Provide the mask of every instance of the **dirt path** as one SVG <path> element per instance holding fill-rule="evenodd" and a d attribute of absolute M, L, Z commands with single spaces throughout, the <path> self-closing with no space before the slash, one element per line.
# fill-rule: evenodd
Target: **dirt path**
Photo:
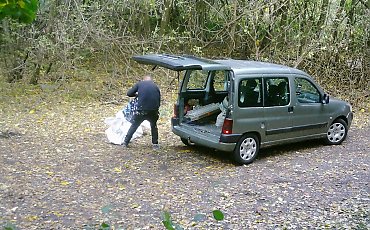
<path fill-rule="evenodd" d="M 235 166 L 228 155 L 206 149 L 185 147 L 170 131 L 166 118 L 161 118 L 160 129 L 161 151 L 153 152 L 150 145 L 150 136 L 145 136 L 126 149 L 107 143 L 104 133 L 106 126 L 102 123 L 107 114 L 113 115 L 117 107 L 96 104 L 74 105 L 60 103 L 54 107 L 45 105 L 35 110 L 10 105 L 1 109 L 0 132 L 0 226 L 12 223 L 20 229 L 96 229 L 104 222 L 118 229 L 163 229 L 162 218 L 163 211 L 170 211 L 173 222 L 187 229 L 370 229 L 370 168 L 370 127 L 352 127 L 346 142 L 339 146 L 324 146 L 315 141 L 264 149 L 254 163 L 246 166 Z M 220 209 L 225 215 L 225 219 L 218 222 L 211 217 L 214 209 Z"/>

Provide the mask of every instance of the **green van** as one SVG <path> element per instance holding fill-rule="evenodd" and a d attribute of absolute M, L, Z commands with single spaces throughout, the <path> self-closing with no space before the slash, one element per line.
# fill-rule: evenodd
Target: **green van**
<path fill-rule="evenodd" d="M 242 164 L 247 164 L 253 162 L 257 156 L 260 148 L 268 146 L 317 138 L 325 140 L 327 144 L 337 145 L 342 143 L 346 137 L 353 118 L 352 108 L 350 104 L 340 100 L 330 98 L 312 78 L 305 72 L 289 67 L 270 63 L 230 59 L 220 60 L 212 60 L 186 55 L 179 56 L 166 54 L 149 54 L 140 56 L 134 56 L 133 59 L 139 63 L 163 67 L 177 72 L 182 75 L 179 87 L 178 98 L 174 108 L 174 116 L 172 120 L 172 131 L 181 138 L 182 142 L 187 145 L 200 145 L 219 150 L 233 153 L 235 161 Z"/>

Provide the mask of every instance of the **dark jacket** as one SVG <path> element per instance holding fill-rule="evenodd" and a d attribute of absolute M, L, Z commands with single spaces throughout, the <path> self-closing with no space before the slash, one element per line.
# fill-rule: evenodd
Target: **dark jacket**
<path fill-rule="evenodd" d="M 127 96 L 131 97 L 138 96 L 138 110 L 144 110 L 142 111 L 153 110 L 158 110 L 160 106 L 160 97 L 161 99 L 160 91 L 158 87 L 153 81 L 149 80 L 144 80 L 135 84 L 132 88 L 128 90 L 127 95 Z"/>

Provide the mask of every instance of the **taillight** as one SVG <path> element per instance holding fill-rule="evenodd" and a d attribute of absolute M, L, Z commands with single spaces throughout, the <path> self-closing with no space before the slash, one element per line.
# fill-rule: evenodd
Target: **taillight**
<path fill-rule="evenodd" d="M 174 104 L 173 111 L 173 116 L 174 118 L 178 118 L 179 116 L 179 108 L 178 104 Z"/>
<path fill-rule="evenodd" d="M 233 120 L 229 118 L 225 118 L 224 121 L 222 128 L 222 134 L 232 134 L 232 132 Z"/>

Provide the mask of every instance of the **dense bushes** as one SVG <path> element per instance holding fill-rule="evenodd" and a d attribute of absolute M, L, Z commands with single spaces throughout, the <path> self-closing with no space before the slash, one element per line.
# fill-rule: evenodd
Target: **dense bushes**
<path fill-rule="evenodd" d="M 25 25 L 7 18 L 2 19 L 0 29 L 0 46 L 2 75 L 9 82 L 24 80 L 35 85 L 41 82 L 64 82 L 82 80 L 88 75 L 88 80 L 99 78 L 96 82 L 109 85 L 120 84 L 116 77 L 121 77 L 121 85 L 125 78 L 140 75 L 142 70 L 129 60 L 132 55 L 152 52 L 183 53 L 198 55 L 205 57 L 226 57 L 270 61 L 300 68 L 313 75 L 331 94 L 349 99 L 354 103 L 364 101 L 360 98 L 369 96 L 370 42 L 369 38 L 370 10 L 365 1 L 355 0 L 343 0 L 337 1 L 325 0 L 305 1 L 301 0 L 249 1 L 180 0 L 106 1 L 88 1 L 53 0 L 39 2 L 38 14 L 35 21 Z"/>

